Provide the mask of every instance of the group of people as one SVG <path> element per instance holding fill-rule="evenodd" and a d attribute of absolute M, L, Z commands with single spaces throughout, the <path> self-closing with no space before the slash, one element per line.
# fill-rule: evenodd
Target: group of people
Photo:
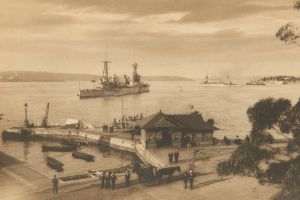
<path fill-rule="evenodd" d="M 107 189 L 111 188 L 113 191 L 115 188 L 117 178 L 115 174 L 113 172 L 109 172 L 103 173 L 105 172 L 100 172 L 99 181 L 100 179 L 101 184 L 101 188 L 107 188 Z"/>
<path fill-rule="evenodd" d="M 130 121 L 135 121 L 140 120 L 144 118 L 143 113 L 140 113 L 140 115 L 136 114 L 138 115 L 128 116 L 128 118 L 126 118 L 126 122 L 127 120 Z"/>
<path fill-rule="evenodd" d="M 101 188 L 105 188 L 114 190 L 116 186 L 116 183 L 117 177 L 113 172 L 109 172 L 103 173 L 105 172 L 100 172 L 100 176 L 99 179 L 101 183 Z M 53 178 L 52 177 L 53 193 L 54 195 L 58 194 L 58 185 L 59 181 L 55 174 Z M 131 176 L 129 171 L 127 170 L 126 169 L 125 176 L 125 184 L 126 186 L 130 186 L 130 180 Z"/>
<path fill-rule="evenodd" d="M 100 172 L 99 181 L 100 179 L 101 184 L 101 188 L 105 188 L 114 190 L 116 186 L 116 183 L 117 177 L 113 172 L 109 172 L 103 173 L 105 172 Z M 127 170 L 125 173 L 125 185 L 128 186 L 130 185 L 130 172 Z"/>
<path fill-rule="evenodd" d="M 192 170 L 188 171 L 190 172 L 185 172 L 183 175 L 184 187 L 186 190 L 188 186 L 188 182 L 190 183 L 190 187 L 191 191 L 193 189 L 194 175 Z"/>
<path fill-rule="evenodd" d="M 173 156 L 174 158 L 174 162 L 177 163 L 178 163 L 179 157 L 179 153 L 177 150 L 176 152 L 172 153 L 174 152 L 169 152 L 168 155 L 170 164 L 171 163 L 173 163 Z"/>
<path fill-rule="evenodd" d="M 101 188 L 105 188 L 114 190 L 116 186 L 116 183 L 117 177 L 113 172 L 109 172 L 103 173 L 105 172 L 100 172 L 99 181 L 100 179 L 101 184 Z M 193 189 L 194 177 L 193 171 L 192 170 L 188 170 L 190 171 L 186 171 L 183 175 L 184 187 L 186 190 L 188 187 L 188 183 L 189 181 L 191 191 Z M 53 188 L 53 194 L 58 194 L 58 185 L 59 181 L 55 174 L 52 180 Z M 127 170 L 126 169 L 125 176 L 125 186 L 130 186 L 130 180 L 131 176 L 129 171 Z M 176 153 L 175 151 L 174 155 Z"/>

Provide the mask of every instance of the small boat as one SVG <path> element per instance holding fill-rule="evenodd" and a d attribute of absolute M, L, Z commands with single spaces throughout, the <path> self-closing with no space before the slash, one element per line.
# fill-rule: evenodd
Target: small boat
<path fill-rule="evenodd" d="M 95 157 L 95 156 L 92 155 L 87 153 L 82 152 L 74 151 L 72 154 L 73 157 L 81 159 L 88 161 L 94 161 Z"/>
<path fill-rule="evenodd" d="M 63 168 L 64 164 L 61 162 L 51 157 L 47 156 L 47 165 L 52 168 L 59 172 L 64 170 Z"/>
<path fill-rule="evenodd" d="M 43 152 L 50 151 L 64 152 L 73 151 L 74 149 L 74 147 L 67 145 L 42 145 L 42 150 Z"/>

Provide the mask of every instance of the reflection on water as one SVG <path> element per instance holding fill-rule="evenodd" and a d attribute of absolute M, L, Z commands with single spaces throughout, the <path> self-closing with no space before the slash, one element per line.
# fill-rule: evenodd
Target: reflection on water
<path fill-rule="evenodd" d="M 27 162 L 28 160 L 28 156 L 30 152 L 31 142 L 32 141 L 24 141 L 23 145 L 24 147 L 23 146 L 24 150 L 24 161 Z"/>
<path fill-rule="evenodd" d="M 103 145 L 98 145 L 100 146 L 96 146 L 98 147 L 98 150 L 101 154 L 102 152 L 103 157 L 111 156 L 110 155 L 111 148 L 109 146 Z"/>

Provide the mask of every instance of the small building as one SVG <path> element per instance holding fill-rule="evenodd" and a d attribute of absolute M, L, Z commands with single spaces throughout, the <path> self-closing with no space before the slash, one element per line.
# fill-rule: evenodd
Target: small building
<path fill-rule="evenodd" d="M 190 114 L 172 115 L 166 114 L 161 111 L 157 113 L 143 119 L 139 121 L 139 125 L 141 129 L 141 143 L 144 148 L 156 148 L 166 146 L 183 147 L 187 147 L 190 143 L 192 146 L 209 145 L 213 143 L 213 132 L 218 129 L 213 125 L 214 121 L 211 119 L 205 121 L 200 113 L 196 111 Z"/>

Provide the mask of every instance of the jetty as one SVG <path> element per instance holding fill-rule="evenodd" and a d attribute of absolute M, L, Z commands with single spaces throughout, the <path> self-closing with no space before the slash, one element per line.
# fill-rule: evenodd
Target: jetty
<path fill-rule="evenodd" d="M 202 116 L 199 112 L 195 112 L 188 114 L 174 115 L 166 114 L 161 111 L 136 122 L 140 131 L 132 133 L 116 130 L 112 132 L 106 132 L 101 128 L 93 128 L 93 129 L 73 127 L 28 127 L 25 135 L 21 128 L 7 129 L 3 131 L 2 138 L 7 139 L 36 140 L 59 142 L 64 145 L 55 145 L 51 150 L 61 150 L 70 151 L 79 144 L 85 144 L 109 147 L 117 150 L 122 153 L 131 154 L 137 156 L 142 164 L 134 165 L 132 171 L 136 172 L 143 182 L 148 184 L 160 184 L 161 182 L 180 179 L 182 172 L 193 169 L 195 176 L 212 174 L 211 180 L 217 179 L 215 171 L 218 162 L 234 150 L 237 146 L 214 146 L 213 131 L 217 130 L 212 119 L 204 120 Z M 82 174 L 68 174 L 67 182 L 78 181 L 95 181 L 94 178 L 99 176 L 98 172 L 105 170 L 103 168 L 98 171 L 90 172 Z M 82 159 L 90 161 L 96 158 L 94 156 L 78 151 L 74 151 L 72 157 Z M 178 160 L 169 161 L 168 154 L 178 152 L 179 156 Z M 197 168 L 198 162 L 205 162 L 210 164 L 201 167 L 201 171 Z M 50 158 L 48 165 L 59 166 L 58 162 L 52 162 Z M 51 145 L 43 147 L 48 150 L 51 149 Z M 209 161 L 212 157 L 221 157 L 218 159 L 213 159 Z"/>
<path fill-rule="evenodd" d="M 231 153 L 236 147 L 236 145 L 211 145 L 199 147 L 185 148 L 187 147 L 174 147 L 174 146 L 155 148 L 145 148 L 142 143 L 142 135 L 136 135 L 133 140 L 130 133 L 115 132 L 113 133 L 104 133 L 98 130 L 88 131 L 90 130 L 80 130 L 78 133 L 72 130 L 73 134 L 69 135 L 68 130 L 66 129 L 54 128 L 33 128 L 30 136 L 30 140 L 49 140 L 58 142 L 64 139 L 78 139 L 86 141 L 90 144 L 103 146 L 103 145 L 120 151 L 135 155 L 142 161 L 142 165 L 141 176 L 136 173 L 132 173 L 132 179 L 136 184 L 141 183 L 148 185 L 154 185 L 174 181 L 181 180 L 182 176 L 181 173 L 192 168 L 194 171 L 195 176 L 202 176 L 199 180 L 203 182 L 212 181 L 220 181 L 215 171 L 218 162 L 229 157 Z M 75 184 L 79 188 L 89 184 L 99 183 L 99 172 L 113 171 L 117 171 L 117 187 L 124 187 L 125 185 L 124 174 L 125 170 L 130 169 L 130 171 L 135 172 L 134 167 L 123 166 L 123 169 L 95 169 L 76 174 L 65 174 L 65 176 L 59 177 L 61 187 Z M 176 151 L 180 152 L 179 161 L 170 163 L 168 159 L 168 153 Z M 43 188 L 51 187 L 51 185 L 49 186 L 50 179 L 43 181 Z M 150 179 L 148 177 L 153 171 L 155 175 L 151 174 Z M 155 176 L 159 174 L 159 179 Z"/>

